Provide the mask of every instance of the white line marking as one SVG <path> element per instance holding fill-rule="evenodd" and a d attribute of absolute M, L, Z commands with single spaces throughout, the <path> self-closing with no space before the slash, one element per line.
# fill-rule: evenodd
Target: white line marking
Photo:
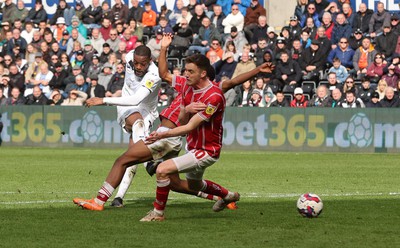
<path fill-rule="evenodd" d="M 331 193 L 333 194 L 323 193 L 317 195 L 324 197 L 342 197 L 365 196 L 399 196 L 400 192 L 387 192 L 365 193 L 356 192 L 352 193 Z M 245 193 L 241 194 L 243 198 L 291 198 L 300 196 L 302 194 L 296 193 L 259 193 L 253 192 L 251 193 Z M 36 204 L 63 203 L 72 203 L 72 198 L 69 200 L 48 200 L 26 201 L 16 201 L 0 202 L 0 205 L 13 205 Z M 14 192 L 0 192 L 0 195 L 11 194 L 38 194 L 36 195 L 45 194 L 75 194 L 73 195 L 82 194 L 89 194 L 89 192 L 34 192 L 20 192 L 22 193 Z M 168 197 L 172 200 L 181 199 L 195 199 L 195 196 L 180 194 L 176 193 L 173 197 Z M 128 192 L 127 195 L 149 194 L 153 195 L 154 192 Z M 137 200 L 141 197 L 137 197 L 135 198 L 125 198 L 129 201 Z"/>

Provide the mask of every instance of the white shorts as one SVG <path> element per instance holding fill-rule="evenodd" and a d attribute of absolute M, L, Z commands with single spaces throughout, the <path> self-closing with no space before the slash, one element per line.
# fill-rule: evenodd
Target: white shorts
<path fill-rule="evenodd" d="M 179 135 L 179 137 L 171 137 L 159 140 L 147 146 L 150 150 L 152 154 L 154 160 L 160 159 L 162 158 L 165 160 L 176 157 L 178 156 L 180 151 L 182 147 L 182 139 Z M 156 132 L 164 132 L 170 129 L 166 127 L 159 127 Z"/>
<path fill-rule="evenodd" d="M 125 122 L 126 118 L 134 113 L 140 113 L 142 116 L 144 121 L 145 127 L 145 134 L 147 135 L 149 134 L 151 129 L 154 122 L 154 121 L 159 117 L 155 115 L 150 113 L 145 109 L 141 107 L 123 106 L 118 106 L 117 109 L 118 117 L 117 119 L 122 128 L 124 132 L 127 132 L 125 128 L 126 123 Z"/>
<path fill-rule="evenodd" d="M 213 164 L 219 160 L 210 156 L 206 151 L 202 150 L 192 150 L 184 155 L 174 158 L 173 160 L 178 169 L 179 173 L 186 173 L 186 178 L 194 180 L 202 180 L 205 169 Z"/>

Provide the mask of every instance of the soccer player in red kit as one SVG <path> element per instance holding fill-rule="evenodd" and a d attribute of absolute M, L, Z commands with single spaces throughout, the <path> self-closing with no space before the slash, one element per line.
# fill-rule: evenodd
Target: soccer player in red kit
<path fill-rule="evenodd" d="M 178 173 L 186 173 L 186 178 L 188 186 L 191 190 L 200 191 L 221 197 L 213 206 L 213 211 L 220 211 L 224 209 L 228 203 L 239 201 L 240 195 L 236 192 L 232 192 L 221 186 L 213 182 L 203 179 L 204 170 L 216 162 L 219 158 L 222 145 L 223 127 L 222 128 L 223 115 L 225 108 L 225 99 L 221 89 L 208 80 L 207 75 L 207 71 L 210 66 L 209 60 L 203 55 L 194 55 L 186 59 L 185 72 L 186 81 L 181 84 L 175 82 L 174 87 L 176 91 L 181 92 L 182 96 L 181 110 L 179 116 L 179 121 L 181 126 L 164 131 L 155 131 L 146 139 L 146 143 L 150 144 L 156 141 L 171 137 L 186 135 L 188 152 L 184 155 L 162 162 L 158 167 L 156 173 L 157 179 L 156 199 L 153 204 L 154 208 L 140 221 L 160 221 L 164 220 L 164 210 L 167 202 L 171 181 L 170 176 L 174 176 Z M 203 111 L 193 114 L 186 112 L 185 108 L 193 102 L 203 103 L 206 107 Z"/>

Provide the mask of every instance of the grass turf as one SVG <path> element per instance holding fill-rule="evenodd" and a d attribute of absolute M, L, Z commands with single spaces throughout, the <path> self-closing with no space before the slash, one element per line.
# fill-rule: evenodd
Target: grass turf
<path fill-rule="evenodd" d="M 88 149 L 20 148 L 2 147 L 0 169 L 0 247 L 72 247 L 76 246 L 121 247 L 328 247 L 400 247 L 399 167 L 397 162 L 400 156 L 395 154 L 360 154 L 224 152 L 218 163 L 207 169 L 206 177 L 242 194 L 238 210 L 213 213 L 211 209 L 212 202 L 181 194 L 171 193 L 167 208 L 166 221 L 161 223 L 142 223 L 138 221 L 151 209 L 155 193 L 155 179 L 148 176 L 141 166 L 127 197 L 126 207 L 122 209 L 105 208 L 103 212 L 84 211 L 74 206 L 71 200 L 75 197 L 93 197 L 104 180 L 114 160 L 124 150 L 118 149 Z M 295 204 L 299 194 L 310 191 L 319 194 L 324 201 L 324 211 L 318 219 L 305 219 L 296 212 Z"/>

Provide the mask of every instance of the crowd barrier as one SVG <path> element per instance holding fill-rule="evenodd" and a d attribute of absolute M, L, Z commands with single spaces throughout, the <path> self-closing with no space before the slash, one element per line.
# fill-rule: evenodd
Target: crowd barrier
<path fill-rule="evenodd" d="M 400 109 L 355 109 L 307 108 L 303 109 L 293 108 L 244 108 L 228 107 L 225 112 L 223 141 L 225 150 L 282 151 L 337 152 L 400 152 Z M 1 119 L 4 126 L 1 136 L 3 146 L 34 146 L 57 147 L 125 147 L 129 140 L 129 136 L 123 132 L 116 120 L 116 107 L 101 106 L 89 108 L 81 107 L 31 106 L 16 106 L 14 107 L 0 107 Z M 155 126 L 160 123 L 156 121 Z"/>

